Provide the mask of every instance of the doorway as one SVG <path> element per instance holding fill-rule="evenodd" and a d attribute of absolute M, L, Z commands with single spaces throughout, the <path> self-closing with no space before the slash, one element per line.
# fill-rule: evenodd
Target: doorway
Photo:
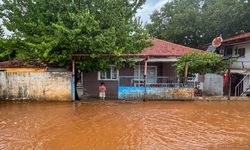
<path fill-rule="evenodd" d="M 244 75 L 242 74 L 237 73 L 233 73 L 231 76 L 231 95 L 234 96 L 241 96 L 239 95 L 245 91 L 243 91 L 244 85 L 242 84 L 240 84 L 238 90 L 236 94 L 235 91 L 236 90 L 235 87 L 241 82 L 244 77 Z"/>
<path fill-rule="evenodd" d="M 148 66 L 147 69 L 147 83 L 154 84 L 152 83 L 156 83 L 157 79 L 157 66 Z M 135 78 L 136 78 L 143 81 L 144 77 L 144 70 L 143 66 L 139 66 L 139 65 L 135 67 L 134 74 Z"/>

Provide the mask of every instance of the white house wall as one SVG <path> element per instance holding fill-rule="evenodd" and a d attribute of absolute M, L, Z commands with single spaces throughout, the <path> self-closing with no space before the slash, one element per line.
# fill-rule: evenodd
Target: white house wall
<path fill-rule="evenodd" d="M 245 57 L 238 58 L 237 61 L 232 64 L 232 68 L 235 69 L 243 69 L 242 66 L 242 62 L 243 62 L 245 69 L 250 69 L 250 43 L 246 44 L 245 44 L 234 46 L 233 49 L 233 56 L 235 56 L 235 50 L 236 48 L 240 49 L 241 48 L 245 48 Z"/>

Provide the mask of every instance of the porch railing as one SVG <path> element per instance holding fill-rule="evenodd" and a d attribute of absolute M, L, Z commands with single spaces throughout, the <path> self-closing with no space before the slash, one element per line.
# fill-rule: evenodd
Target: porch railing
<path fill-rule="evenodd" d="M 243 96 L 244 93 L 248 90 L 250 89 L 247 88 L 245 92 L 244 90 L 244 82 L 247 80 L 245 79 L 250 80 L 248 79 L 250 75 L 248 72 L 243 79 L 235 86 L 235 96 Z"/>
<path fill-rule="evenodd" d="M 192 89 L 196 86 L 197 82 L 192 78 L 189 78 L 187 82 L 184 84 L 184 78 L 166 77 L 146 78 L 146 83 L 145 85 L 145 80 L 134 76 L 124 76 L 119 78 L 118 85 L 118 98 L 121 99 L 145 99 L 143 100 L 150 99 L 187 99 L 189 100 L 193 98 L 194 94 L 194 89 Z"/>
<path fill-rule="evenodd" d="M 195 87 L 197 83 L 194 79 L 194 78 L 189 77 L 185 85 L 184 82 L 184 78 L 169 77 L 165 77 L 159 76 L 155 78 L 147 78 L 146 81 L 146 87 L 151 87 L 168 88 L 193 88 Z M 120 76 L 119 79 L 119 86 L 124 87 L 145 87 L 145 80 L 137 77 L 135 76 Z"/>

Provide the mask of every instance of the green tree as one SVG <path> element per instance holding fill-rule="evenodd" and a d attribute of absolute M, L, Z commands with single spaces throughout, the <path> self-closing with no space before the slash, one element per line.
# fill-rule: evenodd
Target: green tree
<path fill-rule="evenodd" d="M 2 25 L 0 25 L 0 61 L 4 61 L 8 56 L 9 54 L 9 50 L 8 52 L 5 48 L 6 40 L 4 37 L 4 31 Z"/>
<path fill-rule="evenodd" d="M 13 32 L 12 39 L 18 48 L 15 52 L 17 57 L 21 57 L 27 59 L 35 59 L 41 61 L 45 61 L 51 64 L 57 64 L 61 66 L 67 66 L 71 59 L 71 55 L 75 53 L 106 54 L 140 53 L 149 43 L 146 41 L 148 37 L 146 32 L 142 28 L 141 24 L 135 17 L 136 10 L 144 4 L 145 0 L 91 0 L 93 1 L 85 0 L 21 0 L 15 1 L 3 0 L 3 4 L 1 6 L 1 15 L 4 24 L 9 30 Z M 79 66 L 86 70 L 97 70 L 105 68 L 108 64 L 113 63 L 118 65 L 121 61 L 117 58 L 112 59 L 93 56 L 94 57 L 84 59 L 83 63 L 79 61 Z"/>
<path fill-rule="evenodd" d="M 249 21 L 250 15 L 250 5 L 248 1 L 244 0 L 180 0 L 174 0 L 167 3 L 162 7 L 160 11 L 155 11 L 151 16 L 151 23 L 146 26 L 151 36 L 171 41 L 177 43 L 185 45 L 196 48 L 203 44 L 211 43 L 212 39 L 221 34 L 225 38 L 242 33 L 250 31 Z"/>
<path fill-rule="evenodd" d="M 198 74 L 215 73 L 219 73 L 225 71 L 227 66 L 227 62 L 222 59 L 224 58 L 220 55 L 213 53 L 195 53 L 191 52 L 184 55 L 179 58 L 178 59 L 176 64 L 177 68 L 177 72 L 180 76 L 184 76 L 185 68 L 186 63 L 188 62 L 188 70 L 189 74 L 200 73 Z"/>
<path fill-rule="evenodd" d="M 152 23 L 151 23 L 146 26 L 151 36 L 181 44 L 196 47 L 198 46 L 200 40 L 201 30 L 201 23 L 202 23 L 200 11 L 200 0 L 174 0 L 172 1 L 167 3 L 162 7 L 160 11 L 156 11 L 151 15 L 151 19 Z"/>
<path fill-rule="evenodd" d="M 249 24 L 250 22 L 248 18 L 250 17 L 249 8 L 249 3 L 245 0 L 229 0 L 231 1 L 225 0 L 207 0 L 204 2 L 202 18 L 203 16 L 203 34 L 204 42 L 209 43 L 215 37 L 221 34 L 222 34 L 223 38 L 225 38 L 239 34 L 250 31 L 250 27 Z"/>
<path fill-rule="evenodd" d="M 0 25 L 0 38 L 3 38 L 4 36 L 4 31 L 2 25 Z"/>

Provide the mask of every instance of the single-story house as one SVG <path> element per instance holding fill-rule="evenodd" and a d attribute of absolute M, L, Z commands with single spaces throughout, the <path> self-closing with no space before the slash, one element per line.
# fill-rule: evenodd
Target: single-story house
<path fill-rule="evenodd" d="M 201 50 L 196 49 L 184 46 L 166 41 L 158 39 L 153 39 L 152 42 L 153 46 L 144 49 L 144 51 L 140 54 L 136 54 L 133 56 L 138 56 L 138 59 L 136 59 L 136 64 L 135 68 L 128 67 L 130 66 L 125 64 L 125 67 L 118 70 L 115 66 L 110 66 L 110 69 L 107 71 L 102 71 L 86 73 L 82 73 L 82 78 L 81 83 L 84 90 L 84 95 L 87 95 L 91 97 L 98 97 L 98 87 L 102 81 L 105 83 L 107 90 L 106 94 L 108 98 L 125 99 L 136 98 L 136 99 L 145 97 L 145 92 L 149 98 L 156 99 L 163 99 L 167 98 L 172 99 L 179 99 L 178 95 L 182 95 L 183 97 L 189 98 L 193 96 L 193 93 L 189 91 L 182 91 L 187 89 L 187 87 L 180 88 L 181 86 L 181 79 L 177 76 L 175 64 L 177 60 L 177 58 L 188 52 L 201 52 Z M 193 87 L 198 80 L 195 79 L 192 85 Z M 144 80 L 145 71 L 147 75 L 146 80 Z M 143 58 L 139 57 L 141 56 L 146 56 Z M 172 89 L 178 89 L 174 91 Z"/>

